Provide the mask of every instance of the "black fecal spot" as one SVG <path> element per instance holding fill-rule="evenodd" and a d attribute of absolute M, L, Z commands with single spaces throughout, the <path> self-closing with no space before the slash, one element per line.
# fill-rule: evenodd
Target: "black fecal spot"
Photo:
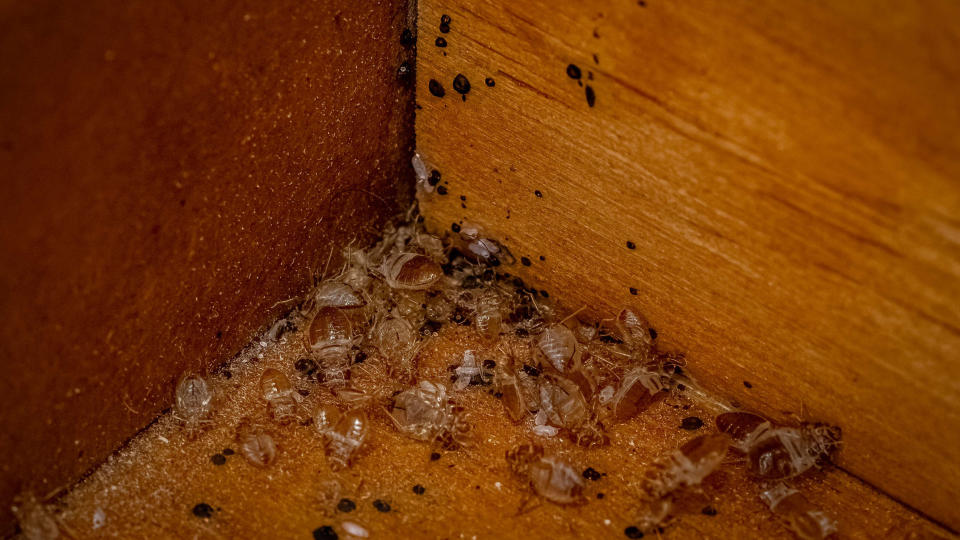
<path fill-rule="evenodd" d="M 232 372 L 231 372 L 228 370 L 224 370 L 222 373 L 223 377 L 226 379 L 230 379 L 232 376 Z"/>
<path fill-rule="evenodd" d="M 298 389 L 297 391 L 301 396 L 306 397 L 310 395 L 310 391 L 306 389 Z"/>
<path fill-rule="evenodd" d="M 441 181 L 442 175 L 437 169 L 433 169 L 430 174 L 427 181 L 430 186 L 435 186 Z"/>
<path fill-rule="evenodd" d="M 338 540 L 338 535 L 332 527 L 327 525 L 315 529 L 312 533 L 314 540 Z"/>
<path fill-rule="evenodd" d="M 541 296 L 545 298 L 549 298 L 550 295 L 549 294 L 546 290 L 540 290 L 539 292 Z"/>
<path fill-rule="evenodd" d="M 633 287 L 630 287 L 629 290 L 630 294 L 633 295 L 637 295 L 639 290 Z"/>
<path fill-rule="evenodd" d="M 530 259 L 524 256 L 525 257 L 521 257 L 521 263 L 525 266 L 531 266 L 532 263 L 531 263 Z"/>
<path fill-rule="evenodd" d="M 546 261 L 545 256 L 541 255 L 539 257 L 540 262 L 541 261 Z"/>
<path fill-rule="evenodd" d="M 217 331 L 215 336 L 217 340 L 218 339 L 221 339 L 223 335 L 223 332 L 221 331 Z"/>
<path fill-rule="evenodd" d="M 649 333 L 651 337 L 651 339 L 657 339 L 658 334 L 656 330 L 652 328 L 649 328 Z"/>
<path fill-rule="evenodd" d="M 596 498 L 599 499 L 603 499 L 605 495 L 601 492 L 599 492 L 596 494 Z"/>
<path fill-rule="evenodd" d="M 453 81 L 453 87 L 455 91 L 465 96 L 470 91 L 471 87 L 470 83 L 466 76 L 462 74 L 458 74 Z"/>
<path fill-rule="evenodd" d="M 690 416 L 683 419 L 680 427 L 685 430 L 692 431 L 700 429 L 704 424 L 703 420 L 698 417 L 694 416 Z"/>
<path fill-rule="evenodd" d="M 582 472 L 582 476 L 586 479 L 593 481 L 597 481 L 601 478 L 601 474 L 597 471 L 591 467 L 589 467 Z"/>
<path fill-rule="evenodd" d="M 436 452 L 434 452 L 430 454 L 430 461 L 436 461 L 440 459 L 442 455 Z"/>
<path fill-rule="evenodd" d="M 595 64 L 599 64 L 599 59 L 597 54 L 593 54 L 593 59 L 595 63 Z"/>
<path fill-rule="evenodd" d="M 383 513 L 390 512 L 391 508 L 390 504 L 380 499 L 376 499 L 378 500 L 373 501 L 373 505 L 378 511 Z"/>
<path fill-rule="evenodd" d="M 628 240 L 627 242 L 626 240 L 626 247 L 629 249 L 633 250 L 636 248 L 636 244 L 633 242 Z"/>
<path fill-rule="evenodd" d="M 577 82 L 578 86 L 583 87 L 583 83 L 582 80 L 578 80 Z"/>
<path fill-rule="evenodd" d="M 487 77 L 484 82 L 487 87 L 494 87 L 495 85 L 495 81 L 492 77 Z"/>
<path fill-rule="evenodd" d="M 404 29 L 401 35 L 401 39 L 400 40 L 401 44 L 405 47 L 410 47 L 415 43 L 415 39 L 413 34 L 410 29 Z"/>
<path fill-rule="evenodd" d="M 231 448 L 224 448 L 221 453 L 226 456 L 230 456 L 235 454 L 235 451 Z"/>
<path fill-rule="evenodd" d="M 566 72 L 569 77 L 573 79 L 580 79 L 582 74 L 580 68 L 574 64 L 569 64 L 566 69 Z"/>
<path fill-rule="evenodd" d="M 710 506 L 704 506 L 706 507 L 702 508 L 701 513 L 708 516 L 713 516 L 717 515 L 717 511 L 714 507 Z"/>
<path fill-rule="evenodd" d="M 418 485 L 414 485 L 412 489 L 415 494 L 418 495 L 422 495 L 425 493 L 425 489 L 422 485 L 416 484 Z"/>
<path fill-rule="evenodd" d="M 678 391 L 685 391 L 686 387 L 683 383 L 679 383 L 676 387 Z M 685 406 L 685 410 L 689 408 L 689 406 Z"/>
<path fill-rule="evenodd" d="M 434 79 L 430 79 L 428 83 L 428 89 L 430 93 L 434 96 L 439 98 L 443 98 L 445 94 L 445 91 L 441 83 Z"/>
<path fill-rule="evenodd" d="M 588 71 L 587 75 L 587 79 L 589 80 L 593 80 L 594 79 L 593 74 L 591 71 Z"/>
<path fill-rule="evenodd" d="M 294 364 L 295 369 L 302 374 L 307 376 L 311 376 L 315 374 L 319 367 L 315 361 L 309 358 L 299 358 Z"/>
<path fill-rule="evenodd" d="M 197 504 L 193 507 L 192 512 L 196 517 L 201 518 L 208 518 L 212 517 L 214 512 L 214 508 L 205 502 L 202 502 Z"/>
<path fill-rule="evenodd" d="M 489 360 L 484 360 L 482 366 L 486 369 L 490 370 L 495 368 L 496 366 L 496 362 L 491 359 L 487 359 Z"/>
<path fill-rule="evenodd" d="M 360 350 L 354 356 L 353 364 L 357 364 L 362 363 L 367 359 L 368 355 L 364 351 Z"/>
<path fill-rule="evenodd" d="M 624 533 L 628 538 L 635 539 L 643 538 L 644 534 L 640 529 L 635 526 L 630 526 L 625 528 Z"/>
<path fill-rule="evenodd" d="M 464 278 L 461 283 L 461 287 L 464 289 L 473 289 L 477 288 L 481 286 L 478 279 L 474 276 L 471 275 Z"/>
<path fill-rule="evenodd" d="M 443 25 L 447 25 L 451 24 L 452 20 L 450 16 L 446 14 L 441 15 L 441 20 L 440 24 Z"/>
<path fill-rule="evenodd" d="M 348 498 L 342 498 L 338 503 L 337 507 L 338 511 L 345 513 L 349 513 L 356 509 L 356 505 L 355 502 Z"/>
<path fill-rule="evenodd" d="M 398 78 L 402 79 L 406 79 L 412 74 L 413 70 L 412 65 L 408 62 L 404 62 L 398 67 L 397 74 Z"/>
<path fill-rule="evenodd" d="M 454 233 L 458 233 L 461 231 L 461 227 L 460 225 L 456 223 L 452 223 L 451 228 L 451 229 Z"/>
<path fill-rule="evenodd" d="M 593 89 L 589 84 L 585 88 L 586 101 L 587 101 L 589 107 L 594 107 L 596 99 L 595 93 Z"/>
<path fill-rule="evenodd" d="M 447 46 L 447 42 L 445 38 L 441 36 L 438 36 L 435 41 L 435 44 L 437 47 L 444 48 Z"/>
<path fill-rule="evenodd" d="M 496 257 L 490 257 L 488 261 L 491 266 L 494 267 L 498 267 L 501 265 L 501 261 Z"/>
<path fill-rule="evenodd" d="M 537 377 L 540 375 L 540 371 L 537 367 L 527 364 L 522 365 L 522 370 L 528 375 L 532 377 Z"/>
<path fill-rule="evenodd" d="M 539 198 L 542 198 L 543 196 L 542 192 L 539 190 L 535 190 L 535 196 Z"/>
<path fill-rule="evenodd" d="M 444 186 L 442 185 L 437 187 L 437 193 L 440 195 L 447 195 L 448 193 L 448 189 Z"/>
<path fill-rule="evenodd" d="M 214 454 L 211 458 L 211 462 L 215 465 L 220 466 L 225 464 L 227 460 L 226 457 L 222 454 Z"/>
<path fill-rule="evenodd" d="M 521 328 L 516 328 L 515 330 L 515 334 L 517 337 L 524 338 L 529 336 L 529 332 L 525 329 Z"/>
<path fill-rule="evenodd" d="M 753 387 L 753 386 L 750 382 L 746 381 L 743 381 L 744 386 L 749 389 Z"/>
<path fill-rule="evenodd" d="M 609 344 L 621 344 L 623 341 L 615 337 L 607 334 L 602 334 L 599 338 L 601 342 Z"/>
<path fill-rule="evenodd" d="M 465 195 L 462 195 L 459 197 L 461 201 L 466 201 L 467 199 Z"/>
<path fill-rule="evenodd" d="M 646 3 L 645 0 L 638 0 L 637 5 L 641 7 L 646 7 Z"/>

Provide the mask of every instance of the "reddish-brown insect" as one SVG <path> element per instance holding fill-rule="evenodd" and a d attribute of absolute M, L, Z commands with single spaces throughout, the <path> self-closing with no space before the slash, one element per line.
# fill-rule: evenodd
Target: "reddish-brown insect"
<path fill-rule="evenodd" d="M 719 430 L 731 436 L 734 448 L 747 453 L 751 473 L 760 478 L 768 480 L 786 479 L 799 475 L 813 467 L 830 461 L 833 455 L 839 447 L 841 439 L 841 431 L 839 427 L 820 424 L 803 424 L 799 427 L 778 426 L 760 416 L 744 412 L 734 412 L 720 414 L 715 420 Z"/>
<path fill-rule="evenodd" d="M 366 414 L 360 410 L 353 410 L 343 414 L 332 428 L 324 432 L 326 453 L 331 469 L 336 470 L 349 467 L 366 440 L 369 430 L 369 421 Z"/>
<path fill-rule="evenodd" d="M 639 366 L 629 371 L 624 377 L 620 387 L 611 401 L 614 419 L 619 422 L 628 420 L 648 408 L 657 400 L 666 396 L 665 387 L 659 374 L 647 371 Z"/>
<path fill-rule="evenodd" d="M 562 373 L 567 369 L 576 350 L 577 342 L 576 337 L 570 329 L 561 324 L 554 324 L 547 327 L 536 342 L 541 353 L 546 357 L 556 370 Z"/>
<path fill-rule="evenodd" d="M 312 320 L 307 332 L 307 346 L 321 363 L 339 362 L 346 358 L 353 344 L 353 326 L 349 318 L 341 309 L 327 306 L 319 309 Z"/>
<path fill-rule="evenodd" d="M 786 525 L 795 536 L 802 540 L 821 540 L 837 532 L 837 523 L 824 512 L 812 504 L 796 490 L 783 484 L 779 484 L 761 493 L 761 498 L 767 505 Z"/>
<path fill-rule="evenodd" d="M 696 437 L 675 450 L 657 460 L 644 474 L 643 489 L 653 499 L 658 499 L 674 493 L 679 489 L 698 485 L 720 465 L 726 455 L 729 444 L 729 438 L 722 434 L 711 434 Z"/>
<path fill-rule="evenodd" d="M 288 377 L 277 369 L 269 368 L 262 373 L 260 381 L 262 396 L 267 403 L 269 414 L 277 421 L 282 424 L 288 423 L 294 419 L 297 405 L 294 395 L 294 389 Z"/>
<path fill-rule="evenodd" d="M 583 494 L 584 482 L 580 474 L 568 464 L 553 456 L 545 456 L 543 449 L 540 445 L 524 443 L 510 449 L 506 454 L 506 459 L 511 470 L 515 473 L 526 478 L 535 492 L 549 501 L 559 504 L 577 504 L 585 502 Z"/>
<path fill-rule="evenodd" d="M 384 280 L 393 289 L 419 290 L 428 289 L 443 277 L 443 272 L 440 266 L 425 255 L 413 253 L 399 253 L 386 260 L 380 268 L 380 272 Z"/>

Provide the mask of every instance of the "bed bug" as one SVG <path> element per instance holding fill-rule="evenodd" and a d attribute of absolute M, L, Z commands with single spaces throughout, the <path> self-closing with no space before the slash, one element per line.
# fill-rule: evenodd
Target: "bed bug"
<path fill-rule="evenodd" d="M 590 419 L 590 409 L 579 388 L 574 382 L 564 377 L 549 373 L 544 373 L 539 387 L 540 391 L 540 412 L 544 413 L 548 422 L 555 426 L 563 428 L 574 428 L 584 424 Z"/>
<path fill-rule="evenodd" d="M 653 340 L 650 330 L 650 326 L 646 319 L 638 313 L 628 308 L 621 310 L 615 320 L 614 325 L 619 337 L 629 348 L 642 355 L 646 355 L 652 350 Z"/>
<path fill-rule="evenodd" d="M 510 470 L 527 479 L 535 492 L 546 500 L 559 504 L 579 504 L 585 502 L 583 491 L 585 485 L 580 473 L 568 464 L 553 456 L 545 456 L 542 446 L 535 444 L 525 443 L 512 447 L 505 455 Z"/>
<path fill-rule="evenodd" d="M 474 318 L 477 330 L 488 340 L 494 340 L 499 336 L 501 329 L 502 317 L 500 308 L 502 300 L 499 294 L 494 289 L 488 289 L 479 295 L 476 300 L 474 308 Z"/>
<path fill-rule="evenodd" d="M 680 489 L 697 486 L 720 465 L 726 455 L 729 444 L 729 438 L 722 434 L 709 434 L 696 437 L 675 450 L 655 461 L 645 473 L 643 480 L 643 490 L 651 499 L 658 499 L 673 494 Z"/>
<path fill-rule="evenodd" d="M 369 421 L 366 414 L 361 410 L 352 410 L 343 414 L 332 428 L 327 430 L 324 434 L 327 459 L 332 469 L 337 470 L 349 467 L 366 440 L 369 430 Z"/>
<path fill-rule="evenodd" d="M 213 394 L 205 379 L 198 375 L 189 374 L 182 377 L 176 387 L 173 417 L 183 423 L 188 434 L 194 435 L 201 425 L 210 423 L 209 417 L 212 409 Z"/>
<path fill-rule="evenodd" d="M 260 381 L 260 385 L 262 397 L 267 403 L 268 410 L 272 418 L 282 424 L 288 423 L 294 419 L 297 405 L 294 395 L 294 389 L 289 379 L 285 374 L 274 368 L 269 368 L 263 371 Z"/>
<path fill-rule="evenodd" d="M 269 433 L 258 426 L 250 424 L 248 421 L 243 421 L 237 430 L 237 441 L 240 447 L 240 452 L 248 462 L 258 467 L 266 467 L 272 464 L 276 460 L 277 449 L 273 438 Z"/>
<path fill-rule="evenodd" d="M 547 327 L 543 332 L 538 339 L 537 345 L 540 351 L 559 372 L 563 373 L 568 366 L 576 350 L 577 345 L 577 341 L 575 336 L 571 330 L 565 326 L 560 324 L 554 324 Z"/>
<path fill-rule="evenodd" d="M 48 506 L 42 503 L 33 493 L 25 492 L 14 497 L 13 504 L 10 508 L 18 523 L 22 537 L 28 540 L 51 540 L 61 537 L 61 531 L 58 521 Z"/>
<path fill-rule="evenodd" d="M 332 307 L 333 308 L 348 309 L 359 308 L 365 306 L 367 302 L 359 292 L 348 284 L 338 280 L 326 280 L 319 285 L 313 295 L 316 308 Z"/>
<path fill-rule="evenodd" d="M 788 529 L 798 538 L 802 540 L 821 540 L 837 532 L 837 523 L 824 512 L 809 502 L 800 492 L 781 483 L 761 493 L 760 498 L 765 502 L 772 512 L 785 522 Z"/>
<path fill-rule="evenodd" d="M 444 276 L 441 267 L 427 256 L 415 253 L 407 253 L 401 252 L 387 259 L 380 267 L 380 272 L 384 280 L 391 288 L 409 290 L 427 290 Z"/>
<path fill-rule="evenodd" d="M 314 415 L 314 426 L 321 435 L 326 435 L 326 433 L 334 428 L 339 421 L 342 415 L 336 407 L 330 404 L 322 404 L 317 409 Z"/>
<path fill-rule="evenodd" d="M 777 425 L 758 415 L 746 412 L 739 411 L 719 414 L 715 420 L 718 430 L 729 435 L 734 449 L 747 454 L 749 470 L 757 477 L 767 480 L 787 479 L 803 473 L 813 467 L 830 461 L 833 453 L 839 448 L 842 433 L 839 427 L 822 424 L 805 423 L 798 427 L 783 426 Z"/>
<path fill-rule="evenodd" d="M 665 387 L 659 374 L 650 372 L 640 367 L 635 367 L 626 373 L 619 389 L 612 399 L 613 411 L 613 416 L 616 421 L 623 422 L 632 418 L 647 409 L 657 400 L 665 396 Z"/>
<path fill-rule="evenodd" d="M 370 335 L 371 341 L 381 354 L 392 361 L 390 365 L 391 369 L 407 375 L 412 375 L 414 368 L 413 362 L 420 345 L 416 332 L 412 324 L 404 318 L 391 315 L 381 320 L 371 328 Z"/>
<path fill-rule="evenodd" d="M 342 362 L 346 357 L 353 344 L 353 326 L 347 315 L 340 309 L 328 306 L 319 309 L 313 318 L 306 333 L 308 347 L 321 364 Z"/>
<path fill-rule="evenodd" d="M 468 424 L 462 419 L 459 410 L 448 396 L 446 388 L 443 384 L 421 381 L 419 385 L 409 388 L 395 396 L 389 414 L 398 430 L 414 439 L 430 442 L 445 442 L 450 446 L 466 443 L 465 438 L 470 429 Z"/>

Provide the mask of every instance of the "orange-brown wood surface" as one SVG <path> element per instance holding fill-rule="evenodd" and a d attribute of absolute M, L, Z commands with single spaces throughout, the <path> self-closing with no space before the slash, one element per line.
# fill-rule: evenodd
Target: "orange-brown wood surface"
<path fill-rule="evenodd" d="M 462 222 L 476 223 L 532 264 L 509 269 L 538 287 L 561 293 L 602 318 L 625 304 L 641 308 L 664 338 L 687 349 L 691 372 L 706 386 L 748 407 L 774 414 L 787 410 L 843 426 L 846 443 L 842 464 L 847 470 L 953 528 L 960 527 L 960 388 L 960 91 L 960 29 L 960 4 L 948 1 L 831 3 L 726 1 L 523 2 L 422 0 L 420 6 L 417 100 L 417 148 L 428 167 L 442 172 L 442 190 L 423 196 L 429 225 L 438 230 Z M 459 73 L 472 83 L 464 100 L 452 85 Z M 428 91 L 431 78 L 446 89 L 442 99 Z M 579 66 L 580 80 L 568 76 L 568 64 Z M 450 16 L 449 33 L 439 28 L 443 14 Z"/>
<path fill-rule="evenodd" d="M 0 195 L 5 205 L 0 217 L 0 445 L 0 534 L 8 523 L 11 497 L 19 490 L 31 490 L 43 496 L 74 481 L 169 406 L 174 382 L 183 370 L 203 371 L 228 359 L 288 307 L 275 302 L 305 292 L 333 249 L 356 237 L 360 243 L 402 205 L 412 143 L 412 82 L 397 76 L 400 64 L 413 59 L 412 48 L 401 46 L 401 32 L 411 24 L 405 1 L 249 2 L 42 2 L 0 2 Z"/>

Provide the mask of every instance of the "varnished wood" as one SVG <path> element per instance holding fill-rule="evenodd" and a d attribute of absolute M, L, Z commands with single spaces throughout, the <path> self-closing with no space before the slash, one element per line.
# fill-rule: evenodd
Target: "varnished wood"
<path fill-rule="evenodd" d="M 666 339 L 689 351 L 690 371 L 708 387 L 747 407 L 775 415 L 789 411 L 844 426 L 843 466 L 897 498 L 950 525 L 960 528 L 960 389 L 960 133 L 959 4 L 952 2 L 681 2 L 505 2 L 486 0 L 421 0 L 419 33 L 417 147 L 428 167 L 440 170 L 447 195 L 425 195 L 424 208 L 434 230 L 449 230 L 452 223 L 475 222 L 533 265 L 508 268 L 534 286 L 574 296 L 568 305 L 607 318 L 623 305 L 639 307 Z M 465 74 L 473 87 L 464 100 L 451 87 L 455 75 Z M 427 90 L 430 78 L 445 86 L 445 98 L 436 98 Z M 580 66 L 582 80 L 573 80 L 565 70 L 570 63 Z M 439 32 L 441 14 L 451 16 L 450 33 Z M 589 106 L 582 83 L 594 89 L 595 105 Z M 446 48 L 435 47 L 437 36 L 445 37 Z"/>

